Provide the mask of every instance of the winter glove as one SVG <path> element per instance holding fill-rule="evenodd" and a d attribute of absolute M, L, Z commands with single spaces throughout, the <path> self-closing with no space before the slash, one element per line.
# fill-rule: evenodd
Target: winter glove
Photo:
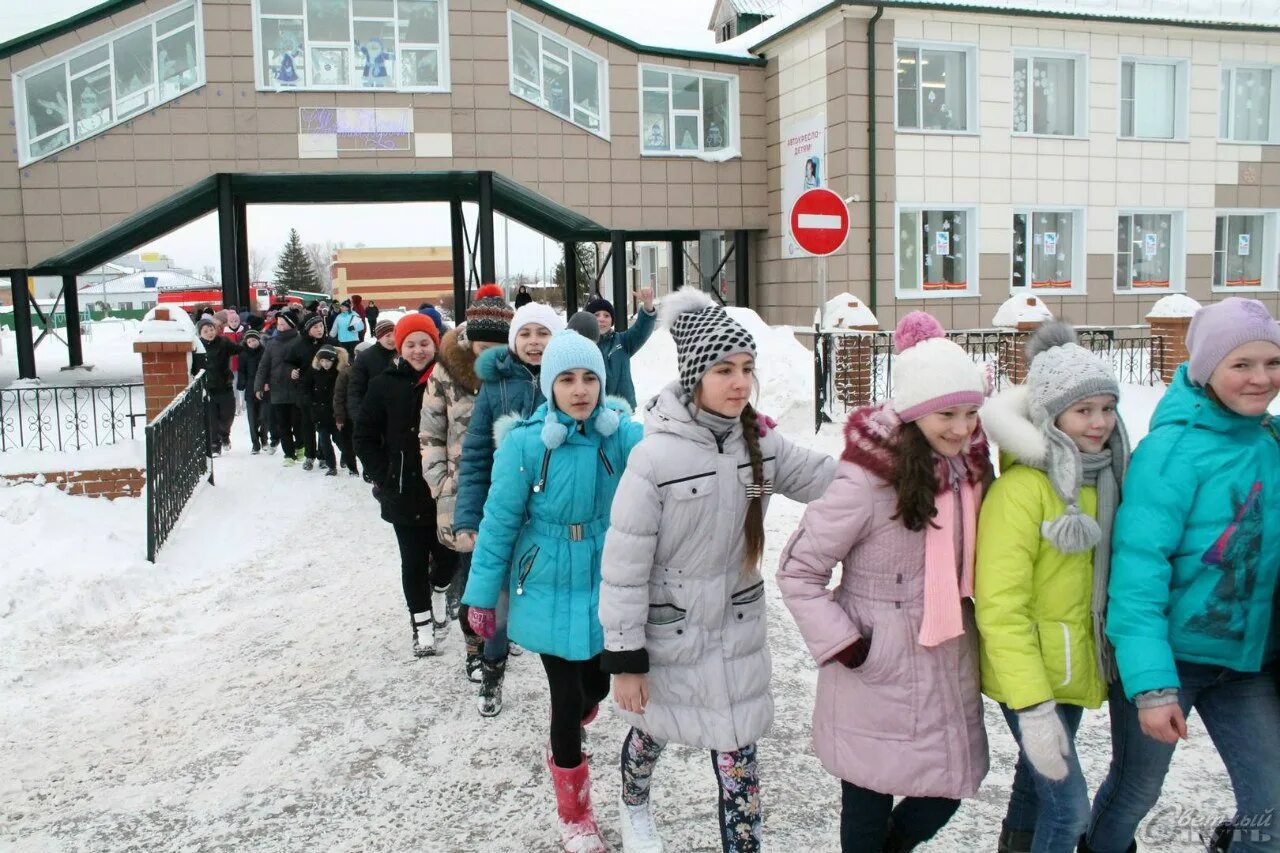
<path fill-rule="evenodd" d="M 488 608 L 469 607 L 467 618 L 469 625 L 476 634 L 486 640 L 492 639 L 496 631 L 496 613 L 494 609 Z"/>
<path fill-rule="evenodd" d="M 871 641 L 869 637 L 860 637 L 848 646 L 836 653 L 832 658 L 850 669 L 855 669 L 861 666 L 866 660 L 869 653 Z"/>
<path fill-rule="evenodd" d="M 1037 773 L 1052 781 L 1060 781 L 1068 775 L 1067 757 L 1071 751 L 1070 739 L 1056 711 L 1056 702 L 1050 700 L 1017 712 L 1018 726 L 1021 734 L 1020 743 L 1024 754 Z"/>
<path fill-rule="evenodd" d="M 759 435 L 761 438 L 765 437 L 770 429 L 776 429 L 777 423 L 775 420 L 766 414 L 761 413 L 757 413 L 757 426 Z"/>

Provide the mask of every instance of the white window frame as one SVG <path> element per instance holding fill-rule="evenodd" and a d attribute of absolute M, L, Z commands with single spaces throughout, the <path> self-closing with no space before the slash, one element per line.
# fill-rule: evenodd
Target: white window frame
<path fill-rule="evenodd" d="M 512 10 L 508 10 L 507 34 L 509 91 L 514 96 L 543 110 L 572 125 L 606 140 L 610 139 L 609 65 L 606 59 L 562 35 L 557 34 Z M 516 88 L 517 78 L 525 85 L 542 91 L 542 83 L 516 77 L 515 71 L 513 25 L 515 21 L 539 35 L 539 67 L 541 76 L 541 63 L 547 54 L 544 45 L 548 41 L 569 52 L 568 77 L 570 84 L 568 117 L 554 111 L 545 104 L 526 96 Z M 572 117 L 576 109 L 590 115 L 590 111 L 578 105 L 573 95 L 573 75 L 572 58 L 575 53 L 597 65 L 598 71 L 600 112 L 598 116 L 599 128 L 595 130 L 576 121 Z M 564 59 L 551 55 L 554 61 L 564 64 Z"/>
<path fill-rule="evenodd" d="M 1011 112 L 1011 132 L 1012 136 L 1053 139 L 1087 139 L 1089 135 L 1088 125 L 1089 109 L 1089 81 L 1088 54 L 1035 48 L 1018 48 L 1013 51 L 1013 61 L 1024 60 L 1028 61 L 1028 78 L 1034 73 L 1034 59 L 1069 59 L 1075 61 L 1075 90 L 1074 113 L 1075 132 L 1071 134 L 1042 134 L 1034 132 L 1034 122 L 1032 88 L 1029 79 L 1026 94 L 1027 131 L 1014 131 Z M 1011 91 L 1015 67 L 1010 67 Z M 1018 103 L 1011 101 L 1011 106 L 1015 111 Z"/>
<path fill-rule="evenodd" d="M 352 42 L 311 41 L 308 37 L 308 18 L 305 0 L 301 17 L 303 32 L 302 52 L 305 60 L 299 85 L 290 86 L 274 84 L 264 79 L 263 63 L 264 51 L 261 36 L 261 21 L 265 18 L 260 11 L 260 0 L 251 0 L 255 87 L 259 92 L 333 91 L 386 92 L 451 92 L 449 53 L 449 37 L 448 0 L 439 0 L 440 31 L 438 44 L 411 42 L 399 43 L 399 7 L 398 0 L 393 4 L 393 19 L 372 18 L 354 15 L 354 3 L 349 16 L 353 29 L 355 22 L 391 21 L 396 32 L 395 61 L 395 78 L 390 86 L 375 88 L 362 86 L 353 78 L 349 85 L 311 84 L 309 79 L 312 72 L 311 49 L 328 47 L 351 50 Z M 405 50 L 437 49 L 438 55 L 439 82 L 434 86 L 402 86 L 399 82 L 401 52 Z M 267 14 L 266 19 L 296 20 L 299 15 Z"/>
<path fill-rule="evenodd" d="M 894 72 L 893 88 L 894 96 L 893 112 L 895 128 L 898 133 L 910 133 L 948 135 L 979 135 L 981 127 L 978 81 L 980 77 L 978 48 L 976 44 L 911 40 L 895 41 L 892 60 Z M 957 130 L 917 128 L 898 125 L 898 97 L 899 89 L 897 82 L 899 52 L 903 49 L 950 51 L 966 53 L 966 128 Z M 921 114 L 920 97 L 917 101 L 917 121 Z"/>
<path fill-rule="evenodd" d="M 1264 257 L 1262 268 L 1263 279 L 1259 286 L 1230 286 L 1218 284 L 1213 264 L 1211 262 L 1210 282 L 1212 292 L 1226 294 L 1273 292 L 1280 288 L 1280 211 L 1268 209 L 1248 208 L 1225 208 L 1214 210 L 1214 232 L 1215 246 L 1213 254 L 1217 255 L 1216 243 L 1219 220 L 1225 217 L 1236 216 L 1262 216 L 1264 220 L 1264 235 L 1260 250 Z M 1230 251 L 1230 247 L 1226 247 L 1224 251 Z"/>
<path fill-rule="evenodd" d="M 980 297 L 978 258 L 980 254 L 980 239 L 981 235 L 978 204 L 939 203 L 896 203 L 894 213 L 894 283 L 895 297 L 902 300 L 917 299 L 949 299 Z M 968 237 L 972 243 L 966 248 L 968 255 L 966 262 L 966 287 L 965 291 L 953 290 L 926 291 L 922 280 L 920 289 L 904 291 L 901 287 L 900 275 L 901 265 L 901 244 L 900 235 L 902 214 L 944 210 L 963 212 L 967 218 Z"/>
<path fill-rule="evenodd" d="M 1225 62 L 1220 66 L 1219 81 L 1220 82 L 1218 141 L 1227 144 L 1258 145 L 1280 144 L 1280 66 L 1261 63 L 1235 62 Z M 1263 70 L 1271 73 L 1271 84 L 1270 124 L 1267 140 L 1238 140 L 1233 138 L 1235 118 L 1234 99 L 1236 71 L 1241 70 Z M 1222 75 L 1228 76 L 1225 92 L 1222 88 Z M 1222 134 L 1222 124 L 1225 119 L 1227 126 L 1227 134 Z M 1226 115 L 1220 114 L 1225 105 Z"/>
<path fill-rule="evenodd" d="M 642 63 L 637 67 L 638 122 L 641 157 L 688 157 L 723 160 L 741 157 L 741 121 L 739 79 L 736 75 L 720 74 L 693 69 Z M 705 143 L 701 84 L 699 88 L 700 107 L 697 111 L 677 109 L 673 106 L 673 94 L 670 83 L 670 74 L 720 81 L 728 84 L 728 110 L 730 118 L 730 125 L 724 147 L 708 151 L 703 147 Z M 668 99 L 668 127 L 669 147 L 665 150 L 652 150 L 645 147 L 644 108 L 644 91 L 666 91 Z M 698 120 L 698 150 L 675 149 L 675 117 L 696 115 Z M 668 86 L 664 89 L 644 86 L 644 74 L 646 70 L 668 75 Z"/>
<path fill-rule="evenodd" d="M 207 81 L 201 0 L 182 0 L 152 14 L 14 73 L 12 81 L 20 167 L 26 166 L 95 137 L 112 128 L 125 124 L 205 85 Z M 153 80 L 148 90 L 152 99 L 150 105 L 120 118 L 118 106 L 122 99 L 116 95 L 114 42 L 147 28 L 151 28 L 151 53 Z M 65 94 L 68 113 L 65 123 L 34 138 L 28 138 L 28 121 L 25 85 L 28 80 L 60 65 L 67 65 Z M 76 136 L 73 109 L 72 83 L 79 78 L 104 68 L 110 69 L 111 103 L 111 121 L 81 136 Z M 157 42 L 194 28 L 196 63 L 196 81 L 189 87 L 167 97 L 162 96 Z M 157 40 L 154 28 L 155 23 L 188 8 L 194 8 L 193 21 L 170 30 Z M 100 49 L 105 45 L 108 49 L 106 61 L 71 74 L 70 61 Z M 53 137 L 62 132 L 67 134 L 68 143 L 33 156 L 29 154 L 31 144 Z M 131 93 L 126 99 L 136 98 L 139 93 Z"/>
<path fill-rule="evenodd" d="M 1186 289 L 1186 213 L 1183 209 L 1152 207 L 1122 207 L 1117 209 L 1114 221 L 1113 244 L 1117 246 L 1113 251 L 1112 277 L 1113 283 L 1113 292 L 1118 295 L 1134 295 L 1184 293 Z M 1118 288 L 1117 267 L 1120 253 L 1118 249 L 1118 230 L 1120 217 L 1131 216 L 1137 214 L 1172 215 L 1171 232 L 1173 243 L 1170 249 L 1170 279 L 1168 288 Z"/>
<path fill-rule="evenodd" d="M 1077 296 L 1087 295 L 1086 241 L 1087 235 L 1085 218 L 1087 209 L 1080 207 L 1044 205 L 1014 206 L 1012 215 L 1026 215 L 1029 219 L 1038 213 L 1072 214 L 1071 236 L 1073 248 L 1071 263 L 1071 276 L 1072 286 L 1068 289 L 1038 289 L 1032 286 L 1030 282 L 1034 275 L 1028 275 L 1028 284 L 1021 286 L 1013 286 L 1013 270 L 1014 262 L 1012 249 L 1010 255 L 1010 295 Z M 1013 227 L 1012 219 L 1010 225 L 1011 232 Z"/>
<path fill-rule="evenodd" d="M 1118 58 L 1116 85 L 1116 130 L 1117 138 L 1127 140 L 1165 142 L 1188 142 L 1190 84 L 1190 59 L 1178 58 L 1125 55 Z M 1123 132 L 1124 119 L 1123 70 L 1125 63 L 1171 66 L 1175 68 L 1174 86 L 1175 92 L 1173 123 L 1173 136 L 1169 138 L 1132 135 L 1127 137 Z M 1134 102 L 1136 111 L 1139 98 L 1135 97 Z M 1136 128 L 1137 123 L 1135 111 L 1134 122 Z"/>

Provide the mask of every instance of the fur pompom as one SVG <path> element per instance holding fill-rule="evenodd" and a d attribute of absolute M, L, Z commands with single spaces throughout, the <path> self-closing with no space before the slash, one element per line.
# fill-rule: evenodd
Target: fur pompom
<path fill-rule="evenodd" d="M 568 436 L 568 428 L 559 422 L 554 411 L 549 409 L 546 416 L 541 432 L 541 439 L 546 448 L 553 450 L 562 445 Z"/>
<path fill-rule="evenodd" d="M 1042 522 L 1042 534 L 1061 554 L 1072 554 L 1086 551 L 1101 542 L 1101 530 L 1095 518 L 1081 512 L 1077 506 L 1069 505 L 1065 513 L 1051 522 Z"/>
<path fill-rule="evenodd" d="M 673 293 L 663 298 L 658 308 L 659 321 L 661 325 L 670 329 L 680 314 L 692 312 L 699 312 L 715 305 L 714 301 L 707 293 L 692 285 L 686 285 Z"/>
<path fill-rule="evenodd" d="M 913 311 L 900 320 L 894 332 L 895 353 L 902 353 L 924 340 L 944 337 L 945 333 L 940 323 L 931 315 L 923 311 Z"/>
<path fill-rule="evenodd" d="M 473 298 L 477 300 L 482 298 L 491 297 L 505 298 L 505 294 L 500 286 L 496 284 L 485 284 L 476 291 Z"/>
<path fill-rule="evenodd" d="M 603 407 L 596 417 L 595 422 L 595 430 L 601 435 L 606 437 L 614 434 L 617 430 L 620 424 L 620 418 L 618 412 L 608 407 Z"/>
<path fill-rule="evenodd" d="M 1025 346 L 1026 361 L 1029 365 L 1038 354 L 1053 348 L 1078 342 L 1077 334 L 1070 324 L 1060 321 L 1054 321 L 1043 325 L 1030 337 Z"/>

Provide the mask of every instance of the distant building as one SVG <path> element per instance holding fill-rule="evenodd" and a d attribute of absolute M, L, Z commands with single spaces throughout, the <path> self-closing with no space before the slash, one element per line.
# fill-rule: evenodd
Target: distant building
<path fill-rule="evenodd" d="M 158 304 L 160 291 L 209 289 L 212 285 L 207 281 L 177 270 L 163 270 L 149 271 L 141 270 L 126 275 L 93 283 L 80 282 L 79 291 L 81 308 L 96 308 L 102 305 L 113 311 L 146 310 Z"/>
<path fill-rule="evenodd" d="M 415 308 L 424 301 L 453 308 L 452 273 L 452 253 L 448 247 L 404 248 L 342 248 L 334 253 L 332 269 L 333 295 L 340 300 L 361 294 L 365 302 L 374 301 L 382 308 Z"/>
<path fill-rule="evenodd" d="M 753 28 L 776 14 L 779 6 L 783 6 L 783 0 L 718 0 L 714 6 L 708 28 L 714 32 L 717 43 L 725 42 Z"/>

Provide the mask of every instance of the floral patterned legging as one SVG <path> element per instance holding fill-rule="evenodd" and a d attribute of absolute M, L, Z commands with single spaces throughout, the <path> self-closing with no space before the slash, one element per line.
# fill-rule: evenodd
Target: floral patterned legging
<path fill-rule="evenodd" d="M 762 843 L 762 815 L 755 744 L 751 744 L 731 752 L 710 751 L 720 790 L 719 811 L 723 851 L 727 853 L 759 853 Z M 647 802 L 652 773 L 665 744 L 639 729 L 632 727 L 624 742 L 621 758 L 622 780 L 622 800 L 633 807 Z"/>

